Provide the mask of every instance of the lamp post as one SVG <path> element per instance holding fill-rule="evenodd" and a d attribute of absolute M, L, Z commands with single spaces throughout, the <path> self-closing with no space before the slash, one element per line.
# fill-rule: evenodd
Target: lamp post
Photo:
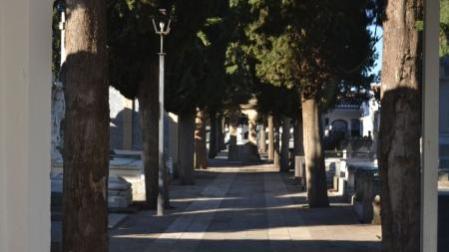
<path fill-rule="evenodd" d="M 157 216 L 163 216 L 166 205 L 169 202 L 167 189 L 165 184 L 166 180 L 167 173 L 165 164 L 164 137 L 164 89 L 165 69 L 164 71 L 165 64 L 164 37 L 170 33 L 171 25 L 171 20 L 167 16 L 166 9 L 161 9 L 160 12 L 162 20 L 159 20 L 157 25 L 155 19 L 152 20 L 155 33 L 160 36 L 160 52 L 158 53 L 159 57 L 159 123 L 158 154 L 159 152 L 158 161 L 159 168 L 158 171 L 158 188 L 157 211 Z"/>

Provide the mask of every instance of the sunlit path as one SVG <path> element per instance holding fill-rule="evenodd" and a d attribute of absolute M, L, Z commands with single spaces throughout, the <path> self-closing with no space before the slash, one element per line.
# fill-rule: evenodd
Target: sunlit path
<path fill-rule="evenodd" d="M 130 216 L 128 220 L 111 232 L 110 252 L 139 251 L 181 251 L 185 252 L 194 251 L 312 251 L 378 251 L 380 244 L 380 226 L 358 224 L 350 206 L 335 202 L 330 209 L 308 209 L 305 204 L 305 193 L 297 193 L 298 189 L 288 175 L 281 174 L 273 170 L 269 164 L 246 166 L 233 166 L 220 165 L 198 174 L 196 186 L 185 186 L 173 185 L 172 200 L 173 208 L 166 217 L 155 217 L 153 212 L 143 212 Z"/>

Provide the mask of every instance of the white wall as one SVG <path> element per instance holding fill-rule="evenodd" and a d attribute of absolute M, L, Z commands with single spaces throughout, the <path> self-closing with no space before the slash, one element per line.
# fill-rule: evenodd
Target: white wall
<path fill-rule="evenodd" d="M 11 252 L 20 252 L 24 251 L 41 252 L 50 250 L 50 184 L 49 180 L 50 166 L 50 140 L 51 60 L 51 0 L 0 0 L 0 251 Z"/>
<path fill-rule="evenodd" d="M 109 98 L 110 114 L 110 118 L 116 118 L 120 112 L 121 112 L 126 108 L 128 107 L 124 106 L 128 103 L 128 99 L 121 94 L 118 90 L 113 87 L 109 87 Z"/>
<path fill-rule="evenodd" d="M 322 122 L 324 127 L 325 133 L 326 134 L 331 128 L 332 123 L 337 120 L 341 120 L 346 121 L 346 122 L 348 126 L 348 134 L 350 134 L 351 128 L 351 120 L 354 119 L 360 120 L 361 116 L 361 113 L 359 109 L 337 109 L 339 108 L 332 110 L 322 116 Z M 329 120 L 329 125 L 325 127 L 325 119 L 328 118 Z"/>

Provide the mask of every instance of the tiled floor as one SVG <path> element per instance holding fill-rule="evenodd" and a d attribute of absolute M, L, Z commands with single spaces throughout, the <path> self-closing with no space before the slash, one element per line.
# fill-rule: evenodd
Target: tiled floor
<path fill-rule="evenodd" d="M 143 212 L 129 216 L 128 220 L 111 231 L 110 252 L 154 251 L 161 252 L 189 252 L 200 251 L 204 252 L 271 251 L 324 251 L 380 251 L 380 226 L 358 224 L 350 206 L 336 202 L 328 209 L 308 209 L 305 203 L 305 193 L 300 192 L 288 175 L 275 172 L 268 163 L 261 165 L 228 167 L 221 165 L 198 174 L 196 186 L 186 186 L 172 185 L 171 194 L 173 209 L 164 217 L 155 217 L 153 212 Z"/>

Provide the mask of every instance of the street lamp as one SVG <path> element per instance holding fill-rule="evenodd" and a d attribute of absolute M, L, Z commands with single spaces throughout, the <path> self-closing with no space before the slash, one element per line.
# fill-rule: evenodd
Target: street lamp
<path fill-rule="evenodd" d="M 167 172 L 165 164 L 164 145 L 164 87 L 165 69 L 164 71 L 165 64 L 164 37 L 170 33 L 171 27 L 171 19 L 167 15 L 167 11 L 164 9 L 160 9 L 160 20 L 152 20 L 155 33 L 160 36 L 160 52 L 158 53 L 159 57 L 159 128 L 158 151 L 159 155 L 158 160 L 159 167 L 158 174 L 158 187 L 157 212 L 157 216 L 163 216 L 166 205 L 169 201 L 167 188 L 165 184 L 166 180 Z"/>

